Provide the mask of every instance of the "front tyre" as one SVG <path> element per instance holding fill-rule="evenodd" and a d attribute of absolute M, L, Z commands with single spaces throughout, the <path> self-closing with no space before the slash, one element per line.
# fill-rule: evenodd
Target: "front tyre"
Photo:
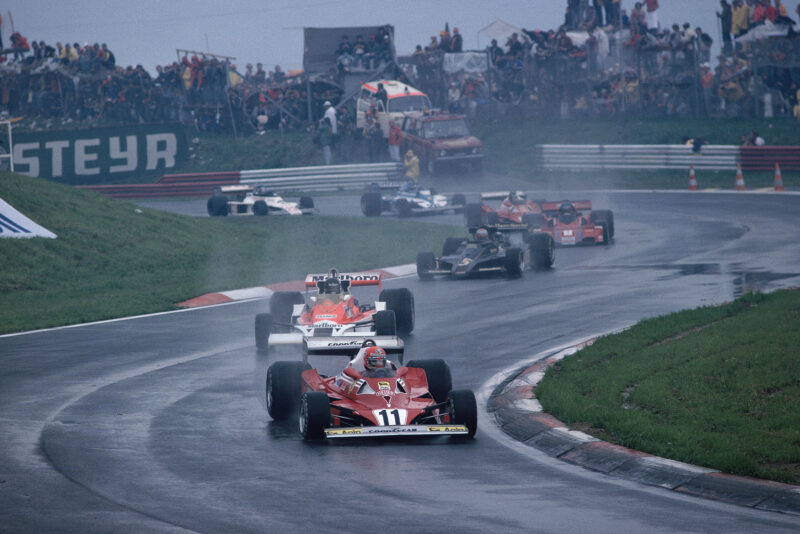
<path fill-rule="evenodd" d="M 269 208 L 264 200 L 257 200 L 253 205 L 253 214 L 257 216 L 269 216 Z"/>
<path fill-rule="evenodd" d="M 256 315 L 255 320 L 255 335 L 256 347 L 259 353 L 266 354 L 269 348 L 269 339 L 273 326 L 273 316 L 269 313 L 261 313 Z"/>
<path fill-rule="evenodd" d="M 381 215 L 382 203 L 382 198 L 380 192 L 369 191 L 362 194 L 360 203 L 362 211 L 365 216 L 373 217 Z"/>
<path fill-rule="evenodd" d="M 316 440 L 320 440 L 325 437 L 324 429 L 330 426 L 330 403 L 328 397 L 324 392 L 316 391 L 305 392 L 300 401 L 300 407 L 298 420 L 300 433 L 304 440 L 309 441 Z"/>
<path fill-rule="evenodd" d="M 420 252 L 417 257 L 417 273 L 420 280 L 425 281 L 429 281 L 433 279 L 433 275 L 429 272 L 435 269 L 436 264 L 435 255 L 431 252 Z"/>
<path fill-rule="evenodd" d="M 395 312 L 390 310 L 385 310 L 383 311 L 378 311 L 374 314 L 375 334 L 377 336 L 397 336 L 397 327 L 395 315 Z"/>
<path fill-rule="evenodd" d="M 448 398 L 450 410 L 450 419 L 453 424 L 462 424 L 467 427 L 468 433 L 466 437 L 473 438 L 477 429 L 477 403 L 473 392 L 469 390 L 454 390 L 449 393 Z"/>
<path fill-rule="evenodd" d="M 228 199 L 223 195 L 214 195 L 208 199 L 207 204 L 207 211 L 210 216 L 228 216 Z"/>
<path fill-rule="evenodd" d="M 521 249 L 515 247 L 513 248 L 509 248 L 506 252 L 504 267 L 506 275 L 510 278 L 516 278 L 521 277 L 524 266 L 524 256 Z"/>
<path fill-rule="evenodd" d="M 448 393 L 452 390 L 452 379 L 450 369 L 448 365 L 444 360 L 438 359 L 428 359 L 424 360 L 413 360 L 408 362 L 407 367 L 412 368 L 419 368 L 425 371 L 429 391 L 431 395 L 437 403 L 446 402 Z"/>
<path fill-rule="evenodd" d="M 275 420 L 279 421 L 286 420 L 296 410 L 302 386 L 302 372 L 311 367 L 307 363 L 291 361 L 281 361 L 273 363 L 268 369 L 266 380 L 266 404 L 269 415 Z"/>

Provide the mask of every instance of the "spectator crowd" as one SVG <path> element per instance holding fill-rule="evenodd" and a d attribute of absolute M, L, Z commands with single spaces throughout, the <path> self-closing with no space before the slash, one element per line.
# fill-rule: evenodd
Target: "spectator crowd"
<path fill-rule="evenodd" d="M 203 131 L 257 134 L 271 129 L 312 127 L 320 147 L 334 147 L 341 161 L 386 158 L 386 141 L 374 131 L 374 117 L 363 130 L 355 127 L 353 100 L 343 102 L 341 77 L 350 72 L 397 78 L 426 92 L 437 107 L 471 115 L 482 114 L 498 118 L 619 116 L 705 116 L 724 117 L 794 115 L 800 119 L 800 4 L 792 12 L 779 0 L 720 0 L 716 13 L 721 26 L 721 53 L 712 69 L 712 35 L 688 22 L 666 24 L 659 18 L 658 0 L 566 0 L 564 20 L 559 28 L 529 30 L 522 28 L 484 48 L 486 69 L 446 69 L 448 55 L 464 52 L 464 39 L 458 28 L 447 25 L 424 46 L 419 44 L 411 55 L 395 59 L 392 26 L 379 27 L 372 35 L 344 35 L 331 56 L 331 72 L 309 78 L 300 71 L 266 70 L 261 62 L 239 70 L 230 58 L 185 51 L 173 64 L 158 66 L 152 76 L 141 65 L 120 67 L 107 44 L 54 43 L 30 39 L 15 31 L 0 47 L 0 113 L 25 117 L 42 125 L 72 122 L 103 124 L 179 121 Z M 317 132 L 323 113 L 328 119 L 321 132 Z"/>

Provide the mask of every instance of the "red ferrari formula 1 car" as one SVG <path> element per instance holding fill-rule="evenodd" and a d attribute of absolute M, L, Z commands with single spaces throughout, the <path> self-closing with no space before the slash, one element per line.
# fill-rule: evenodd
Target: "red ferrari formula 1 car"
<path fill-rule="evenodd" d="M 333 268 L 328 274 L 310 274 L 305 279 L 306 296 L 299 292 L 283 291 L 274 293 L 270 299 L 269 313 L 258 313 L 255 319 L 255 336 L 257 349 L 264 354 L 272 345 L 302 345 L 304 354 L 341 354 L 352 355 L 357 352 L 366 337 L 374 338 L 379 345 L 389 352 L 402 355 L 403 343 L 398 334 L 408 334 L 413 330 L 415 315 L 413 293 L 404 288 L 382 290 L 374 304 L 360 304 L 351 292 L 351 287 L 366 286 L 376 286 L 380 289 L 382 280 L 380 272 L 342 273 Z M 317 295 L 308 294 L 316 288 Z"/>
<path fill-rule="evenodd" d="M 501 222 L 526 224 L 534 232 L 547 232 L 552 236 L 556 245 L 565 246 L 599 244 L 608 245 L 614 236 L 614 221 L 613 212 L 609 210 L 593 210 L 589 200 L 556 202 L 541 200 L 528 200 L 523 192 L 502 192 L 481 194 L 481 200 L 496 199 L 503 199 L 501 206 L 496 210 L 484 204 L 468 204 L 464 214 L 470 227 L 481 223 L 494 224 Z M 589 211 L 588 216 L 583 213 Z"/>
<path fill-rule="evenodd" d="M 364 345 L 341 373 L 333 376 L 322 375 L 305 362 L 281 361 L 273 363 L 266 373 L 266 402 L 269 415 L 276 420 L 286 420 L 296 415 L 301 436 L 307 440 L 393 436 L 420 436 L 445 435 L 473 437 L 477 428 L 477 403 L 471 390 L 452 390 L 450 369 L 441 359 L 409 361 L 407 365 L 400 367 L 386 358 L 385 351 L 366 340 Z"/>

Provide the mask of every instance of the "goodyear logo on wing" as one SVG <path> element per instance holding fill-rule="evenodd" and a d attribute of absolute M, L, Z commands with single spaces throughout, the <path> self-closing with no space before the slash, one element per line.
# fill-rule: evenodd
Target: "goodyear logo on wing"
<path fill-rule="evenodd" d="M 430 432 L 467 432 L 466 426 L 462 425 L 449 425 L 445 426 L 443 425 L 441 426 L 428 426 L 427 429 Z"/>

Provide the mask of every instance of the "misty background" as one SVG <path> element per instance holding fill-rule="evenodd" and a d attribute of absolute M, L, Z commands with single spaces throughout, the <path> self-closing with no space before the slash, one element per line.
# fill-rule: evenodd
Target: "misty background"
<path fill-rule="evenodd" d="M 247 63 L 262 63 L 267 71 L 280 64 L 283 70 L 302 68 L 303 27 L 329 27 L 392 24 L 394 28 L 397 54 L 411 53 L 418 43 L 424 47 L 448 22 L 451 30 L 456 26 L 464 37 L 464 50 L 483 48 L 488 44 L 485 38 L 479 39 L 479 31 L 497 18 L 525 29 L 554 29 L 563 24 L 567 0 L 500 0 L 489 2 L 474 0 L 406 0 L 401 2 L 373 0 L 230 0 L 224 3 L 216 0 L 142 0 L 125 2 L 112 0 L 8 0 L 0 4 L 4 45 L 8 44 L 12 17 L 15 29 L 30 40 L 43 40 L 52 46 L 57 42 L 106 43 L 116 56 L 117 65 L 123 66 L 141 64 L 153 75 L 156 66 L 177 61 L 176 48 L 233 56 L 238 70 L 243 72 Z M 660 0 L 659 16 L 661 26 L 689 22 L 693 28 L 699 26 L 715 40 L 712 50 L 713 65 L 720 50 L 720 33 L 716 12 L 719 8 L 718 0 Z M 630 12 L 635 0 L 622 0 L 622 8 Z"/>

